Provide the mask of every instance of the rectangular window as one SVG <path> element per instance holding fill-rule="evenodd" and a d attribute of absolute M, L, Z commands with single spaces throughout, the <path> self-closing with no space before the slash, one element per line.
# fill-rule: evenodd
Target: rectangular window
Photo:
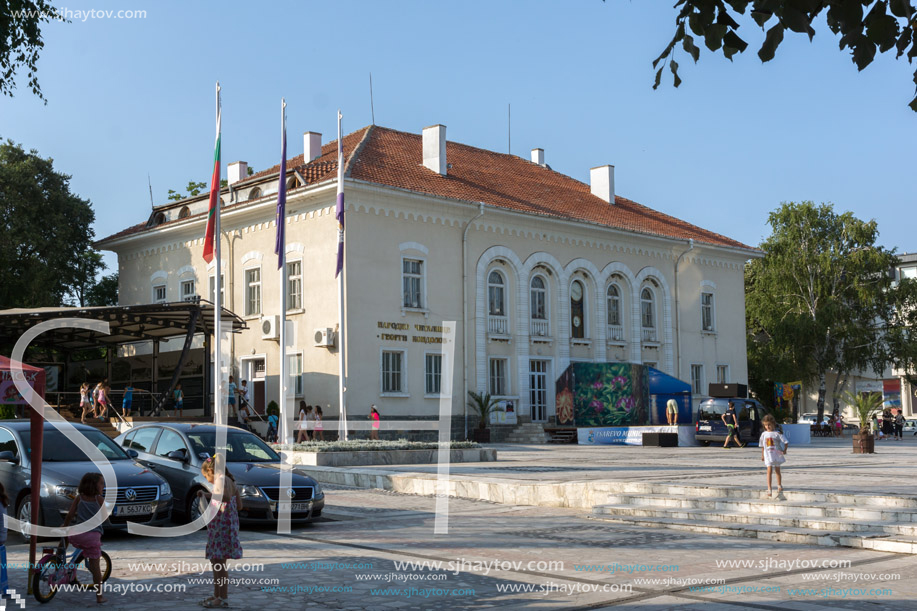
<path fill-rule="evenodd" d="M 425 394 L 430 395 L 439 394 L 441 390 L 442 358 L 442 354 L 425 354 Z"/>
<path fill-rule="evenodd" d="M 423 308 L 423 261 L 411 259 L 403 259 L 403 307 L 410 308 Z"/>
<path fill-rule="evenodd" d="M 491 395 L 498 396 L 507 396 L 509 393 L 509 388 L 507 382 L 507 359 L 503 358 L 491 358 L 489 365 L 489 391 Z"/>
<path fill-rule="evenodd" d="M 717 377 L 717 383 L 723 384 L 728 383 L 729 377 L 729 365 L 716 365 Z"/>
<path fill-rule="evenodd" d="M 383 393 L 405 393 L 404 376 L 404 352 L 400 351 L 383 351 L 381 367 L 382 381 L 381 389 Z"/>
<path fill-rule="evenodd" d="M 246 289 L 245 312 L 246 316 L 261 315 L 261 268 L 254 268 L 245 270 L 245 285 Z"/>
<path fill-rule="evenodd" d="M 153 299 L 154 303 L 162 303 L 166 302 L 167 294 L 165 285 L 158 285 L 153 287 Z"/>
<path fill-rule="evenodd" d="M 195 281 L 193 280 L 181 281 L 181 297 L 183 301 L 193 301 L 197 298 L 195 291 Z"/>
<path fill-rule="evenodd" d="M 290 378 L 288 388 L 292 391 L 296 397 L 303 397 L 303 357 L 302 353 L 288 355 L 289 361 L 289 374 Z"/>
<path fill-rule="evenodd" d="M 209 276 L 209 298 L 211 303 L 215 303 L 215 293 L 216 275 Z M 220 290 L 221 302 L 225 308 L 225 274 L 221 274 L 221 283 Z"/>
<path fill-rule="evenodd" d="M 691 381 L 693 394 L 700 396 L 704 394 L 702 390 L 704 381 L 703 378 L 704 373 L 703 370 L 704 368 L 702 364 L 691 364 Z"/>
<path fill-rule="evenodd" d="M 302 261 L 292 261 L 287 263 L 287 309 L 294 310 L 302 309 Z"/>
<path fill-rule="evenodd" d="M 703 331 L 714 331 L 714 297 L 713 293 L 705 292 L 701 294 L 701 304 L 702 326 Z"/>

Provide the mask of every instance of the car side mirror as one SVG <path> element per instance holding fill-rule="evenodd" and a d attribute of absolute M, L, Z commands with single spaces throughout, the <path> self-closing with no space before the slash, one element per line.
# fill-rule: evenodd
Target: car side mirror
<path fill-rule="evenodd" d="M 18 463 L 19 461 L 18 457 L 11 451 L 2 451 L 0 454 L 0 461 L 4 461 L 14 463 Z"/>
<path fill-rule="evenodd" d="M 185 449 L 177 449 L 166 454 L 167 458 L 181 462 L 189 462 L 189 457 Z"/>
<path fill-rule="evenodd" d="M 126 452 L 131 458 L 137 458 L 139 457 L 139 453 L 135 450 L 131 449 L 127 449 Z"/>

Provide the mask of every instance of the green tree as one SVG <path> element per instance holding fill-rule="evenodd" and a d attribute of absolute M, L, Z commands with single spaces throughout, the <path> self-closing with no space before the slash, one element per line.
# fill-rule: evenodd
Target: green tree
<path fill-rule="evenodd" d="M 767 382 L 798 380 L 819 383 L 818 418 L 822 418 L 826 393 L 826 375 L 830 370 L 837 373 L 832 394 L 837 408 L 839 394 L 849 374 L 856 370 L 871 369 L 879 375 L 889 365 L 900 364 L 913 371 L 914 347 L 904 340 L 908 330 L 900 318 L 917 304 L 911 283 L 895 283 L 891 273 L 897 261 L 894 252 L 877 245 L 878 231 L 875 221 L 862 221 L 849 213 L 837 214 L 831 204 L 786 203 L 768 216 L 773 234 L 760 245 L 766 256 L 750 263 L 746 271 L 746 311 L 750 376 L 760 388 L 767 388 Z"/>
<path fill-rule="evenodd" d="M 96 283 L 96 277 L 101 271 L 105 269 L 105 265 L 102 260 L 102 255 L 94 250 L 88 250 L 79 254 L 78 264 L 73 277 L 69 280 L 70 290 L 70 295 L 68 300 L 70 304 L 83 307 L 88 305 L 87 298 L 89 292 Z"/>
<path fill-rule="evenodd" d="M 28 74 L 28 86 L 39 99 L 45 100 L 37 78 L 37 65 L 40 53 L 44 45 L 41 34 L 42 23 L 47 23 L 54 19 L 60 19 L 60 14 L 47 0 L 0 0 L 0 93 L 12 97 L 15 86 L 16 73 L 21 68 L 26 69 Z"/>
<path fill-rule="evenodd" d="M 118 305 L 118 295 L 119 275 L 116 271 L 116 273 L 103 276 L 91 286 L 87 293 L 87 306 L 113 306 Z"/>
<path fill-rule="evenodd" d="M 73 282 L 85 265 L 84 254 L 92 248 L 94 214 L 89 202 L 70 192 L 70 176 L 55 171 L 52 159 L 41 158 L 35 150 L 27 152 L 18 144 L 7 141 L 0 144 L 0 230 L 4 238 L 0 240 L 0 308 L 60 306 L 73 291 Z"/>
<path fill-rule="evenodd" d="M 745 51 L 749 44 L 738 35 L 757 25 L 764 34 L 758 54 L 762 62 L 771 61 L 787 31 L 804 34 L 811 40 L 816 33 L 812 23 L 824 15 L 829 30 L 839 38 L 840 50 L 848 49 L 858 69 L 862 70 L 872 62 L 877 53 L 896 52 L 896 59 L 906 56 L 910 64 L 917 55 L 917 9 L 911 0 L 676 0 L 674 7 L 678 10 L 675 22 L 675 35 L 652 65 L 656 70 L 654 89 L 659 86 L 666 64 L 672 73 L 675 88 L 681 84 L 676 58 L 678 44 L 696 64 L 700 56 L 700 46 L 706 46 L 712 53 L 720 52 L 731 61 L 734 55 Z M 909 104 L 917 112 L 917 95 Z M 917 84 L 917 70 L 913 78 Z"/>
<path fill-rule="evenodd" d="M 186 198 L 199 195 L 207 186 L 207 182 L 199 182 L 189 181 L 186 188 L 187 194 L 183 194 L 174 190 L 170 189 L 168 191 L 167 199 L 174 201 L 179 201 Z"/>

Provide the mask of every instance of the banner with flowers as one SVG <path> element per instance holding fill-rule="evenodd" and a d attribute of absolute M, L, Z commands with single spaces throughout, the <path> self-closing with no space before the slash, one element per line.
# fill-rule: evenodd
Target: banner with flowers
<path fill-rule="evenodd" d="M 558 425 L 584 427 L 627 426 L 647 423 L 649 392 L 648 370 L 645 366 L 628 363 L 573 363 L 557 381 L 556 400 Z"/>

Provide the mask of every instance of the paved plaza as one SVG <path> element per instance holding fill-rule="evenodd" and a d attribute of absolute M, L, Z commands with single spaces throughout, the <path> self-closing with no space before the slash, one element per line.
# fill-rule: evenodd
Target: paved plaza
<path fill-rule="evenodd" d="M 838 609 L 913 609 L 917 594 L 915 556 L 841 547 L 828 548 L 610 523 L 595 519 L 588 510 L 498 503 L 450 497 L 448 534 L 434 535 L 436 497 L 328 485 L 326 519 L 283 536 L 268 530 L 245 529 L 242 534 L 245 556 L 231 572 L 230 603 L 233 608 L 400 609 L 462 608 L 549 609 Z M 525 480 L 601 477 L 759 486 L 763 481 L 756 449 L 681 448 L 677 451 L 634 447 L 502 446 L 499 463 L 456 466 L 453 472 Z M 201 573 L 206 535 L 201 532 L 189 537 L 157 539 L 120 534 L 106 534 L 104 545 L 114 562 L 107 607 L 122 609 L 188 609 L 210 594 L 209 573 Z M 786 485 L 914 495 L 915 469 L 907 464 L 917 441 L 880 443 L 876 456 L 852 456 L 847 441 L 821 440 L 809 447 L 791 448 Z M 63 591 L 43 609 L 95 606 L 92 595 Z M 27 562 L 27 545 L 8 546 L 9 564 Z M 11 587 L 25 592 L 25 570 L 11 569 Z M 39 606 L 33 598 L 26 597 L 26 609 Z M 148 588 L 119 595 L 119 589 Z M 415 466 L 388 469 L 427 469 Z"/>

